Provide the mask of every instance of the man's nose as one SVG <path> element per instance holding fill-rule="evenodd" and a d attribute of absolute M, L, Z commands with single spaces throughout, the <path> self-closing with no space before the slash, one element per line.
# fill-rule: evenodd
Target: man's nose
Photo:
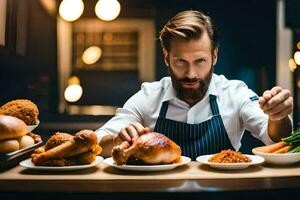
<path fill-rule="evenodd" d="M 195 68 L 191 66 L 189 66 L 186 72 L 186 76 L 191 79 L 197 77 L 197 74 Z"/>

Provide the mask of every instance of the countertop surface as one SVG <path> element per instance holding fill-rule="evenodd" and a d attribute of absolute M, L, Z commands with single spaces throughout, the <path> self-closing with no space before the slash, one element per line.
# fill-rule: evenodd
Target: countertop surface
<path fill-rule="evenodd" d="M 9 192 L 9 191 L 24 192 L 142 192 L 167 192 L 212 191 L 210 190 L 221 191 L 252 190 L 263 189 L 289 189 L 300 188 L 300 163 L 288 166 L 273 166 L 264 164 L 253 166 L 240 170 L 228 171 L 213 169 L 208 166 L 193 161 L 188 164 L 169 171 L 147 172 L 127 171 L 119 170 L 102 163 L 92 168 L 76 171 L 65 172 L 49 171 L 37 171 L 19 166 L 0 173 L 0 191 Z"/>

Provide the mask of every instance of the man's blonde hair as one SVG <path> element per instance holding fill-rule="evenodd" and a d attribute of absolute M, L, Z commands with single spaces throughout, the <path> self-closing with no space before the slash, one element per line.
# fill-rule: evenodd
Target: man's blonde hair
<path fill-rule="evenodd" d="M 172 38 L 182 38 L 188 40 L 192 39 L 196 39 L 200 37 L 205 30 L 208 34 L 211 41 L 212 51 L 219 46 L 219 32 L 217 27 L 212 18 L 199 11 L 187 10 L 188 11 L 183 11 L 179 13 L 169 20 L 160 32 L 159 38 L 161 43 L 162 48 L 166 49 L 169 53 L 170 49 L 170 43 Z"/>

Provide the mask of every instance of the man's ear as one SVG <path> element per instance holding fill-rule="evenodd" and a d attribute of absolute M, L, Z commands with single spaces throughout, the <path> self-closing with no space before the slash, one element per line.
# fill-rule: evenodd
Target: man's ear
<path fill-rule="evenodd" d="M 217 63 L 218 53 L 218 48 L 215 48 L 213 52 L 213 66 Z"/>
<path fill-rule="evenodd" d="M 168 53 L 166 49 L 164 47 L 163 50 L 164 61 L 167 67 L 168 65 L 169 67 L 169 62 Z"/>

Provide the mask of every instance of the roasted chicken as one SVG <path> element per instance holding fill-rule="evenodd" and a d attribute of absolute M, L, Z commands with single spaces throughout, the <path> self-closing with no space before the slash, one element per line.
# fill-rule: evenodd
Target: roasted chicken
<path fill-rule="evenodd" d="M 89 130 L 83 130 L 79 132 L 74 136 L 66 133 L 57 133 L 50 138 L 47 142 L 43 148 L 39 148 L 31 155 L 32 161 L 35 165 L 54 166 L 64 166 L 73 165 L 88 164 L 94 161 L 97 155 L 102 151 L 101 147 L 97 143 L 97 139 L 96 135 L 93 131 Z"/>
<path fill-rule="evenodd" d="M 174 142 L 167 137 L 159 133 L 151 132 L 141 136 L 130 144 L 129 142 L 125 141 L 119 145 L 113 147 L 112 154 L 113 159 L 117 165 L 127 164 L 128 160 L 135 160 L 140 161 L 144 164 L 167 164 L 179 162 L 181 159 L 181 150 L 179 146 Z"/>

